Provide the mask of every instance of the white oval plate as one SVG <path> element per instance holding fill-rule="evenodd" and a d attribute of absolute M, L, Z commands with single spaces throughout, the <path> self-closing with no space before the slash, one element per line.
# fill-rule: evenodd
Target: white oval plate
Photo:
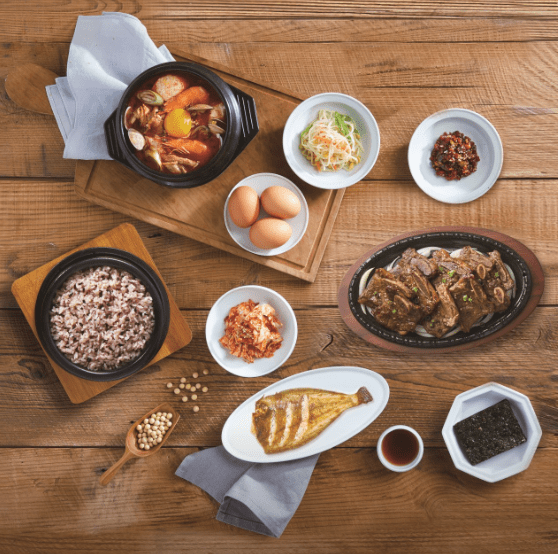
<path fill-rule="evenodd" d="M 438 201 L 446 203 L 465 203 L 476 199 L 485 194 L 495 183 L 501 171 L 503 162 L 503 147 L 498 133 L 494 127 L 486 118 L 471 110 L 455 108 L 441 111 L 426 118 L 416 129 L 409 143 L 408 162 L 411 173 L 418 186 L 427 194 Z M 475 143 L 480 160 L 474 173 L 460 180 L 448 181 L 443 177 L 437 176 L 430 160 L 433 147 L 440 136 L 445 132 L 451 133 L 456 131 L 461 132 Z"/>
<path fill-rule="evenodd" d="M 380 148 L 380 133 L 376 120 L 368 108 L 359 101 L 348 95 L 337 93 L 324 93 L 313 96 L 301 103 L 291 114 L 286 123 L 283 134 L 283 149 L 287 162 L 296 175 L 306 182 L 318 188 L 327 189 L 341 189 L 355 184 L 365 178 L 376 162 Z M 341 170 L 333 172 L 318 172 L 302 154 L 299 148 L 301 134 L 308 125 L 317 118 L 319 109 L 335 110 L 350 116 L 354 121 L 360 133 L 364 151 L 361 162 L 350 171 Z"/>
<path fill-rule="evenodd" d="M 247 461 L 261 463 L 278 462 L 302 458 L 330 449 L 348 440 L 371 424 L 383 411 L 389 399 L 389 386 L 385 379 L 377 373 L 361 367 L 339 366 L 322 368 L 308 371 L 286 378 L 262 390 L 241 404 L 229 417 L 222 430 L 222 443 L 226 450 L 235 457 Z M 374 401 L 347 410 L 312 441 L 298 448 L 275 454 L 266 454 L 254 435 L 251 431 L 252 415 L 255 411 L 256 401 L 265 396 L 293 388 L 315 388 L 332 391 L 353 394 L 362 386 L 366 387 L 372 395 Z"/>
<path fill-rule="evenodd" d="M 224 214 L 225 225 L 230 235 L 236 243 L 246 250 L 255 254 L 266 256 L 274 256 L 285 252 L 291 249 L 301 240 L 305 233 L 308 225 L 309 217 L 309 210 L 305 197 L 298 187 L 290 180 L 280 175 L 271 173 L 258 173 L 250 176 L 242 180 L 232 189 L 227 198 L 225 203 Z M 292 229 L 292 234 L 290 238 L 283 246 L 273 249 L 266 250 L 258 248 L 250 241 L 249 234 L 250 228 L 241 228 L 234 224 L 229 214 L 228 209 L 229 200 L 234 190 L 241 186 L 249 186 L 254 189 L 259 196 L 266 189 L 272 186 L 282 186 L 292 191 L 299 198 L 301 205 L 301 209 L 298 215 L 285 221 L 291 225 Z M 258 220 L 269 216 L 261 206 Z"/>
<path fill-rule="evenodd" d="M 296 344 L 298 331 L 296 318 L 294 312 L 288 302 L 279 293 L 267 288 L 253 285 L 240 287 L 230 290 L 218 299 L 210 310 L 206 323 L 206 340 L 211 354 L 217 363 L 230 373 L 243 377 L 257 377 L 268 374 L 281 366 L 290 356 Z M 224 321 L 231 308 L 249 300 L 259 303 L 267 303 L 275 309 L 276 314 L 282 325 L 279 331 L 283 338 L 283 343 L 271 358 L 255 359 L 253 363 L 247 363 L 241 358 L 231 355 L 229 351 L 220 344 L 219 339 L 225 334 L 225 325 Z"/>

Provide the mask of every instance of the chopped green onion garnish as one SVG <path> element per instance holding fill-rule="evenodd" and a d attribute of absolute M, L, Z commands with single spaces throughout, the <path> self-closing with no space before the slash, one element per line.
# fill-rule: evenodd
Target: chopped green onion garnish
<path fill-rule="evenodd" d="M 413 287 L 412 291 L 413 290 L 416 294 L 418 291 L 418 287 Z"/>
<path fill-rule="evenodd" d="M 301 141 L 303 137 L 306 136 L 310 129 L 313 124 L 313 122 L 307 126 L 301 134 Z"/>
<path fill-rule="evenodd" d="M 341 131 L 342 131 L 343 135 L 347 137 L 350 133 L 350 130 L 346 124 L 343 115 L 338 112 L 335 112 L 335 120 L 337 125 Z"/>
<path fill-rule="evenodd" d="M 499 277 L 499 272 L 497 272 L 499 271 L 495 272 L 495 277 Z"/>

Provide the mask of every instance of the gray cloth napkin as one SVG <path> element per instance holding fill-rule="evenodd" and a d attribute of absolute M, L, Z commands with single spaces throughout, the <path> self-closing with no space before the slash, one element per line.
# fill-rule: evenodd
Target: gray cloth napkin
<path fill-rule="evenodd" d="M 59 128 L 65 143 L 64 158 L 81 159 L 110 159 L 104 136 L 104 122 L 116 108 L 124 91 L 132 80 L 145 70 L 155 65 L 175 60 L 165 46 L 157 48 L 148 35 L 145 26 L 136 18 L 128 14 L 106 12 L 99 16 L 79 16 L 70 48 L 67 69 L 67 77 L 56 78 L 56 84 L 45 88 Z"/>
<path fill-rule="evenodd" d="M 253 463 L 240 460 L 229 454 L 222 445 L 201 451 L 187 456 L 174 474 L 201 488 L 221 504 L 216 517 L 220 521 L 251 531 L 274 537 L 280 537 L 299 505 L 305 492 L 318 458 L 319 454 L 297 460 L 274 463 Z"/>

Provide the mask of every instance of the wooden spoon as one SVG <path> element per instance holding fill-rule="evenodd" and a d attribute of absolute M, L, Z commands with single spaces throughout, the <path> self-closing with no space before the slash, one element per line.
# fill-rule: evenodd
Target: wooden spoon
<path fill-rule="evenodd" d="M 53 114 L 46 92 L 45 87 L 49 85 L 55 84 L 55 80 L 58 76 L 53 72 L 36 64 L 25 64 L 11 70 L 7 76 L 5 82 L 5 90 L 12 101 L 24 109 L 43 114 L 49 115 Z"/>
<path fill-rule="evenodd" d="M 129 430 L 126 437 L 125 452 L 123 456 L 112 466 L 108 470 L 104 472 L 100 479 L 100 484 L 106 486 L 112 479 L 117 472 L 126 462 L 132 458 L 137 457 L 143 458 L 149 456 L 158 452 L 176 426 L 180 418 L 178 412 L 167 403 L 163 403 L 140 418 L 135 422 Z M 169 412 L 173 414 L 171 426 L 163 437 L 162 442 L 146 451 L 139 448 L 136 437 L 136 426 L 144 421 L 143 420 L 158 412 Z"/>

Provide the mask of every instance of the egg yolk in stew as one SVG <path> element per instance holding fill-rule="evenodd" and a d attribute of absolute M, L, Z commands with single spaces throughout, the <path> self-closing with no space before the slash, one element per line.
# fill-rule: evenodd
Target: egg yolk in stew
<path fill-rule="evenodd" d="M 178 138 L 187 136 L 190 132 L 192 125 L 192 121 L 189 112 L 181 108 L 175 109 L 169 112 L 165 118 L 164 123 L 164 127 L 167 133 L 172 136 Z"/>

